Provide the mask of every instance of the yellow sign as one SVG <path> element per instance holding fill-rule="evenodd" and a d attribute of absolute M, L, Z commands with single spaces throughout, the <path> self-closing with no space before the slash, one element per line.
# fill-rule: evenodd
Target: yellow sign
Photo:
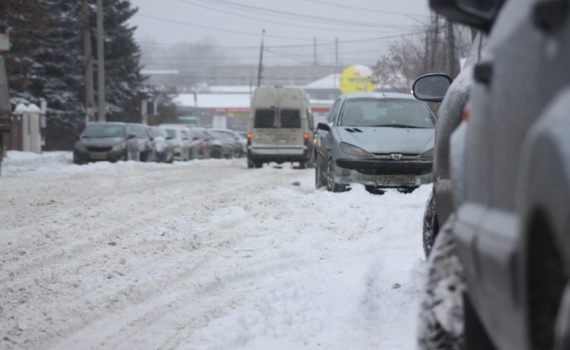
<path fill-rule="evenodd" d="M 374 91 L 375 86 L 374 81 L 373 74 L 371 69 L 365 66 L 361 65 L 352 65 L 344 70 L 341 76 L 340 81 L 340 89 L 343 94 L 359 92 L 370 92 Z"/>

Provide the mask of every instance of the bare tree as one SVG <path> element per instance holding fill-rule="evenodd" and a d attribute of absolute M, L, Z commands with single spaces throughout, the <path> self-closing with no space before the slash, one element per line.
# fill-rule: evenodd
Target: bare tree
<path fill-rule="evenodd" d="M 424 27 L 421 34 L 413 37 L 407 37 L 391 43 L 388 53 L 380 58 L 373 69 L 380 84 L 393 90 L 404 92 L 410 91 L 413 81 L 418 77 L 424 74 L 437 72 L 446 73 L 454 78 L 459 72 L 460 68 L 459 59 L 466 56 L 472 40 L 471 32 L 465 27 L 449 22 L 434 14 L 430 18 L 430 24 Z"/>

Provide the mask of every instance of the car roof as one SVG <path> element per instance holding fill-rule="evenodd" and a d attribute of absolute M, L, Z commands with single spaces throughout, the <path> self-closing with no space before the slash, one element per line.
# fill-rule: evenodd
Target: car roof
<path fill-rule="evenodd" d="M 415 100 L 415 99 L 412 94 L 397 93 L 393 93 L 372 92 L 368 93 L 356 93 L 346 94 L 344 95 L 347 100 L 353 99 L 364 98 L 387 99 L 385 98 L 400 99 L 406 99 Z"/>

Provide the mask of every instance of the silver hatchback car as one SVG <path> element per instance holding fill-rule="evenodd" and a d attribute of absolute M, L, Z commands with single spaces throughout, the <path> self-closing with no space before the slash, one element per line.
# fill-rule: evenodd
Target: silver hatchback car
<path fill-rule="evenodd" d="M 402 191 L 411 191 L 423 184 L 432 182 L 432 170 L 434 147 L 435 117 L 425 104 L 416 100 L 410 95 L 394 93 L 355 93 L 339 97 L 335 102 L 327 118 L 327 123 L 319 123 L 315 149 L 316 155 L 316 188 L 326 186 L 330 192 L 343 192 L 351 182 L 365 185 L 369 190 L 380 190 L 386 188 L 396 188 Z"/>

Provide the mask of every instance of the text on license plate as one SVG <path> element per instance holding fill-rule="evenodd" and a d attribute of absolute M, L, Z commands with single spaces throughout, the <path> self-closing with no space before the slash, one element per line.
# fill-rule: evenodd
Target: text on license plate
<path fill-rule="evenodd" d="M 90 156 L 91 159 L 106 159 L 106 153 L 91 153 Z"/>
<path fill-rule="evenodd" d="M 415 182 L 415 176 L 413 175 L 377 175 L 376 178 L 376 182 L 379 184 L 414 184 Z"/>

